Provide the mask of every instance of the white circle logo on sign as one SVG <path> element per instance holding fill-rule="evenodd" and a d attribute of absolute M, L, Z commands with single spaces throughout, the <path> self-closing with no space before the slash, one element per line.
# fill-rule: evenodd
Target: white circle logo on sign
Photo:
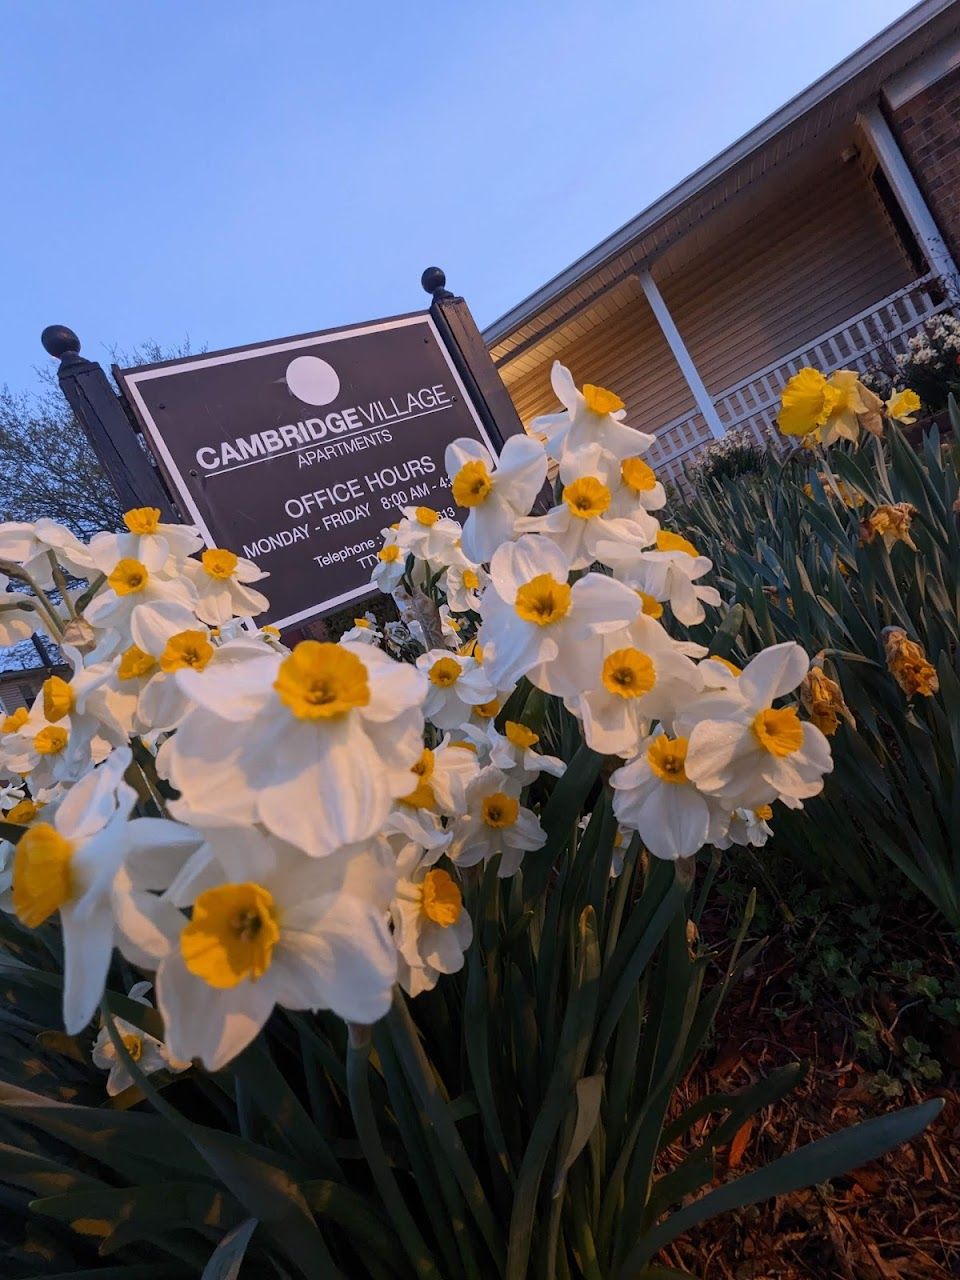
<path fill-rule="evenodd" d="M 288 388 L 293 395 L 304 403 L 315 406 L 323 406 L 335 400 L 340 390 L 340 382 L 337 373 L 327 361 L 313 355 L 304 355 L 293 359 L 286 369 L 285 380 Z"/>

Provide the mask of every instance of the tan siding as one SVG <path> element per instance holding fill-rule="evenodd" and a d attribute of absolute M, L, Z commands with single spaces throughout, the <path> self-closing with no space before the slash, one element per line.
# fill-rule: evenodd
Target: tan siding
<path fill-rule="evenodd" d="M 627 421 L 642 429 L 652 430 L 694 407 L 693 400 L 649 307 L 635 284 L 634 294 L 614 316 L 590 327 L 558 353 L 558 358 L 570 368 L 577 383 L 591 382 L 608 387 L 624 399 L 627 409 Z M 538 368 L 514 381 L 509 381 L 509 365 L 505 371 L 510 391 L 522 421 L 528 423 L 532 417 L 560 409 L 548 381 L 552 360 L 548 358 Z"/>
<path fill-rule="evenodd" d="M 678 328 L 709 390 L 715 395 L 841 323 L 912 280 L 912 270 L 870 184 L 858 165 L 837 162 L 819 176 L 783 197 L 658 282 Z M 630 280 L 626 297 L 621 293 L 567 324 L 559 341 L 547 338 L 549 353 L 536 349 L 502 370 L 522 421 L 558 408 L 548 381 L 553 355 L 571 368 L 577 383 L 589 381 L 609 387 L 625 399 L 630 423 L 651 431 L 694 408 L 694 401 L 636 281 Z"/>
<path fill-rule="evenodd" d="M 715 394 L 835 326 L 909 282 L 914 275 L 859 165 L 836 162 L 816 181 L 786 196 L 662 283 L 662 291 L 676 323 L 708 389 Z"/>

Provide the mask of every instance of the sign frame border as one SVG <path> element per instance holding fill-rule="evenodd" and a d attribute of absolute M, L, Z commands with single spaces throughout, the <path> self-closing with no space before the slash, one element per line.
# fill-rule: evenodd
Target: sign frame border
<path fill-rule="evenodd" d="M 457 389 L 468 408 L 480 440 L 497 460 L 500 450 L 492 439 L 430 310 L 423 310 L 360 324 L 341 326 L 266 342 L 254 343 L 125 369 L 115 365 L 112 370 L 121 390 L 134 412 L 146 442 L 171 490 L 198 528 L 209 548 L 217 544 L 139 389 L 139 383 L 170 375 L 180 371 L 228 364 L 269 352 L 290 351 L 327 341 L 337 342 L 350 337 L 424 324 L 433 335 Z M 273 621 L 270 625 L 282 628 L 298 625 L 334 612 L 355 600 L 371 598 L 381 594 L 374 584 L 370 583 L 317 605 Z"/>

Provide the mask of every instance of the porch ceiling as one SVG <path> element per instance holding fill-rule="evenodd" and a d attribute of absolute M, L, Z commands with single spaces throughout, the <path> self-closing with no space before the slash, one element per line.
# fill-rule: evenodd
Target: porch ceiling
<path fill-rule="evenodd" d="M 875 99 L 885 81 L 932 49 L 960 27 L 960 5 L 954 0 L 926 0 L 720 155 L 491 325 L 483 335 L 496 362 L 528 366 L 527 352 L 541 361 L 548 352 L 541 339 L 562 347 L 569 339 L 570 325 L 605 313 L 597 308 L 620 308 L 635 294 L 629 274 L 678 246 L 662 266 L 671 271 L 691 252 L 701 252 L 704 244 L 679 247 L 684 237 L 704 238 L 706 221 L 742 215 L 742 201 L 750 191 L 759 196 L 761 185 L 799 182 L 808 164 L 822 164 L 824 153 L 849 136 L 860 108 Z"/>

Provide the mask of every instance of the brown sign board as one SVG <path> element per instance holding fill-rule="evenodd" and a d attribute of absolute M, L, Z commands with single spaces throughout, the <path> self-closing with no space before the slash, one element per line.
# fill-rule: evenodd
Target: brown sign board
<path fill-rule="evenodd" d="M 263 585 L 272 607 L 258 622 L 287 627 L 374 594 L 369 583 L 384 529 L 398 519 L 404 506 L 426 506 L 457 517 L 443 463 L 444 449 L 454 439 L 469 435 L 497 452 L 428 311 L 360 325 L 115 372 L 186 519 L 196 523 L 208 545 L 224 547 L 255 562 L 272 575 Z"/>

